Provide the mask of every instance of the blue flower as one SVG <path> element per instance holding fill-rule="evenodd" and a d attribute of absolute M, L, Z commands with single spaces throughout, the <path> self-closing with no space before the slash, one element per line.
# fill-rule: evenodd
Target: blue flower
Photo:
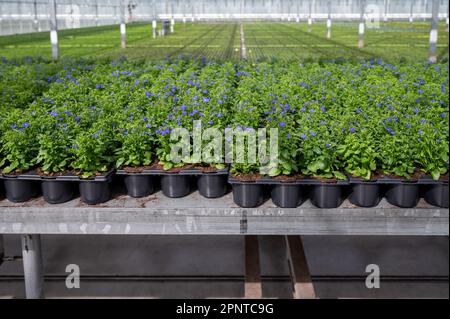
<path fill-rule="evenodd" d="M 313 131 L 310 131 L 310 135 L 313 137 L 317 135 L 317 133 Z"/>
<path fill-rule="evenodd" d="M 24 129 L 25 128 L 29 126 L 29 124 L 30 123 L 26 122 L 24 123 L 23 124 Z"/>
<path fill-rule="evenodd" d="M 76 116 L 75 119 L 76 122 L 78 122 L 82 119 L 81 118 L 80 116 Z"/>
<path fill-rule="evenodd" d="M 291 138 L 291 134 L 289 133 L 288 132 L 286 136 L 288 140 L 289 139 Z"/>
<path fill-rule="evenodd" d="M 327 149 L 330 148 L 331 145 L 329 143 L 325 143 L 327 144 L 325 145 Z"/>
<path fill-rule="evenodd" d="M 421 135 L 423 135 L 423 130 L 420 130 L 417 132 Z"/>
<path fill-rule="evenodd" d="M 350 127 L 349 130 L 351 133 L 355 133 L 356 131 L 356 129 L 352 127 Z"/>
<path fill-rule="evenodd" d="M 285 122 L 281 122 L 280 125 L 281 127 L 285 127 L 286 125 L 286 123 Z"/>
<path fill-rule="evenodd" d="M 51 111 L 50 114 L 51 116 L 55 117 L 59 115 L 60 114 L 56 111 Z"/>
<path fill-rule="evenodd" d="M 325 112 L 326 111 L 325 106 L 322 106 L 321 109 L 322 112 Z"/>
<path fill-rule="evenodd" d="M 209 102 L 210 100 L 210 98 L 208 97 L 204 97 L 203 100 L 203 102 Z"/>
<path fill-rule="evenodd" d="M 148 128 L 151 128 L 152 125 L 150 124 L 146 124 L 147 129 Z"/>
<path fill-rule="evenodd" d="M 420 113 L 419 112 L 419 110 L 417 106 L 416 108 L 414 108 L 413 112 L 416 114 Z"/>
<path fill-rule="evenodd" d="M 443 118 L 447 117 L 446 116 L 446 114 L 444 113 L 440 113 L 440 117 Z"/>
<path fill-rule="evenodd" d="M 421 119 L 420 122 L 422 124 L 426 124 L 426 120 L 425 119 Z"/>
<path fill-rule="evenodd" d="M 302 133 L 300 137 L 304 140 L 308 137 L 306 135 Z"/>
<path fill-rule="evenodd" d="M 411 124 L 409 123 L 407 123 L 406 126 L 407 128 L 411 128 Z"/>

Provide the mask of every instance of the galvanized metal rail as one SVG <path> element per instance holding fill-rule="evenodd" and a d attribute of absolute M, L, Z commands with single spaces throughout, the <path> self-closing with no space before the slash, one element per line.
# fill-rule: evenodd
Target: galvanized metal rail
<path fill-rule="evenodd" d="M 358 208 L 346 200 L 338 209 L 322 209 L 314 207 L 309 201 L 294 209 L 278 208 L 269 200 L 258 208 L 241 208 L 234 204 L 231 193 L 219 199 L 206 199 L 195 192 L 186 197 L 175 199 L 165 197 L 159 192 L 146 198 L 136 199 L 123 195 L 115 196 L 112 200 L 100 205 L 90 206 L 83 203 L 77 198 L 67 203 L 54 205 L 48 204 L 40 197 L 25 203 L 17 204 L 4 200 L 0 200 L 0 234 L 22 234 L 23 258 L 27 298 L 43 298 L 43 276 L 40 234 L 117 234 L 124 235 L 141 234 L 154 235 L 158 234 L 233 235 L 281 235 L 285 236 L 302 235 L 396 235 L 449 236 L 449 209 L 432 207 L 421 200 L 416 208 L 408 209 L 399 208 L 388 204 L 384 199 L 376 208 Z M 314 297 L 314 290 L 310 283 L 306 262 L 302 252 L 292 247 L 301 247 L 299 240 L 287 237 L 290 267 L 293 280 L 293 297 Z M 256 241 L 249 236 L 246 275 L 248 296 L 260 296 L 261 292 L 259 269 L 256 263 L 259 257 L 255 250 L 258 246 Z M 3 251 L 0 237 L 0 256 Z"/>
<path fill-rule="evenodd" d="M 46 203 L 41 197 L 25 203 L 15 204 L 5 200 L 0 200 L 0 234 L 156 234 L 171 234 L 266 235 L 433 235 L 449 236 L 449 209 L 433 207 L 421 200 L 416 208 L 407 209 L 395 207 L 383 200 L 376 208 L 363 208 L 357 207 L 346 201 L 337 209 L 324 209 L 316 208 L 308 201 L 297 208 L 289 209 L 278 208 L 269 200 L 258 208 L 240 208 L 233 202 L 232 193 L 217 199 L 206 199 L 195 192 L 183 198 L 168 198 L 159 193 L 138 200 L 124 195 L 119 195 L 104 204 L 90 206 L 83 203 L 78 198 L 64 204 L 51 205 Z"/>

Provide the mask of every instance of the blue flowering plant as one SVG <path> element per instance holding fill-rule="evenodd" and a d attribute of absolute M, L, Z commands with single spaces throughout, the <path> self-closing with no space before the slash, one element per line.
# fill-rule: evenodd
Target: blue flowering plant
<path fill-rule="evenodd" d="M 4 157 L 0 159 L 0 167 L 2 167 L 2 173 L 6 174 L 15 173 L 22 173 L 34 167 L 38 150 L 38 145 L 37 136 L 39 132 L 39 122 L 35 120 L 31 114 L 25 114 L 25 116 L 21 110 L 17 109 L 9 112 L 2 124 L 2 134 L 0 137 L 0 153 Z"/>

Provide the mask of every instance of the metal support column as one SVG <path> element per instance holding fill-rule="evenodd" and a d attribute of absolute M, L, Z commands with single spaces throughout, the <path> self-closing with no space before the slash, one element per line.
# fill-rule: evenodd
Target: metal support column
<path fill-rule="evenodd" d="M 125 0 L 121 0 L 120 5 L 120 27 L 121 41 L 121 45 L 122 49 L 125 49 L 126 47 L 126 28 L 125 9 Z"/>
<path fill-rule="evenodd" d="M 174 6 L 172 1 L 171 4 L 171 10 L 170 8 L 171 13 L 170 30 L 171 33 L 174 33 L 175 18 L 174 17 Z"/>
<path fill-rule="evenodd" d="M 328 11 L 327 24 L 326 22 L 327 26 L 327 38 L 330 39 L 331 37 L 331 1 L 328 1 Z"/>
<path fill-rule="evenodd" d="M 410 5 L 410 9 L 409 22 L 412 23 L 413 23 L 413 14 L 414 4 L 414 0 L 411 0 Z"/>
<path fill-rule="evenodd" d="M 0 266 L 3 262 L 4 256 L 4 248 L 3 239 L 3 235 L 0 235 Z"/>
<path fill-rule="evenodd" d="M 383 16 L 384 22 L 386 22 L 388 21 L 389 3 L 389 0 L 384 0 L 384 18 Z"/>
<path fill-rule="evenodd" d="M 429 40 L 429 62 L 432 63 L 436 63 L 437 61 L 437 52 L 438 30 L 438 22 L 439 4 L 439 0 L 433 0 L 432 5 L 432 15 L 431 28 Z"/>
<path fill-rule="evenodd" d="M 257 299 L 262 298 L 262 285 L 260 267 L 259 245 L 257 236 L 249 235 L 245 237 L 245 298 L 250 299 Z"/>
<path fill-rule="evenodd" d="M 38 16 L 37 11 L 37 0 L 34 0 L 33 5 L 33 16 L 34 14 L 33 26 L 35 31 L 40 31 L 39 24 Z"/>
<path fill-rule="evenodd" d="M 309 271 L 303 246 L 301 236 L 285 236 L 285 242 L 287 251 L 287 255 L 293 288 L 293 299 L 315 299 L 316 297 L 315 291 L 313 285 Z"/>
<path fill-rule="evenodd" d="M 364 19 L 365 7 L 365 0 L 361 0 L 360 15 L 359 27 L 358 34 L 358 48 L 363 48 L 364 46 L 364 39 L 365 23 Z"/>
<path fill-rule="evenodd" d="M 26 295 L 27 299 L 35 299 L 44 298 L 44 285 L 43 262 L 42 256 L 41 247 L 40 235 L 22 235 L 22 248 L 23 264 L 25 281 Z"/>
<path fill-rule="evenodd" d="M 309 2 L 309 9 L 308 26 L 308 32 L 311 32 L 312 30 L 312 4 L 311 0 Z"/>
<path fill-rule="evenodd" d="M 57 11 L 56 0 L 49 0 L 50 22 L 50 37 L 52 49 L 52 59 L 54 60 L 58 60 L 60 55 L 59 48 L 58 38 L 57 27 Z"/>
<path fill-rule="evenodd" d="M 94 5 L 95 17 L 95 25 L 98 26 L 99 24 L 99 6 L 97 0 Z"/>
<path fill-rule="evenodd" d="M 153 18 L 152 23 L 152 35 L 154 39 L 156 38 L 157 30 L 156 10 L 156 7 L 155 0 L 153 0 L 152 5 L 152 14 Z"/>

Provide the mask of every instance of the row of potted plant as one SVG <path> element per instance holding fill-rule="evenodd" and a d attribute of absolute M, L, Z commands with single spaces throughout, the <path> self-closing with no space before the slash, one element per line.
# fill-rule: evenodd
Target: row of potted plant
<path fill-rule="evenodd" d="M 268 140 L 272 137 L 270 129 L 276 129 L 278 139 L 276 159 L 265 162 L 253 161 L 248 148 L 244 148 L 243 161 L 231 160 L 231 179 L 237 204 L 241 194 L 258 193 L 256 185 L 267 180 L 289 198 L 297 198 L 295 183 L 305 185 L 319 184 L 317 197 L 327 200 L 337 198 L 338 184 L 349 183 L 366 196 L 358 201 L 362 206 L 372 206 L 376 201 L 365 197 L 380 198 L 374 193 L 380 183 L 389 183 L 387 198 L 392 194 L 399 206 L 409 206 L 400 203 L 399 197 L 411 198 L 405 190 L 416 181 L 439 189 L 448 185 L 448 64 L 393 65 L 373 60 L 359 63 L 248 63 L 232 64 L 181 59 L 156 63 L 117 61 L 110 63 L 71 62 L 68 66 L 59 67 L 55 77 L 24 103 L 16 106 L 14 98 L 3 99 L 0 108 L 0 167 L 8 189 L 15 182 L 29 179 L 50 179 L 66 185 L 76 179 L 88 194 L 98 185 L 106 189 L 109 173 L 115 168 L 124 176 L 130 195 L 143 196 L 151 192 L 151 175 L 161 175 L 169 196 L 177 197 L 190 192 L 186 175 L 201 175 L 206 190 L 220 184 L 208 197 L 219 197 L 226 187 L 226 174 L 216 174 L 226 167 L 226 151 L 219 156 L 195 152 L 195 148 L 208 149 L 209 140 L 201 140 L 200 145 L 194 143 L 196 132 L 214 128 L 220 131 L 237 130 L 251 133 L 266 127 Z M 189 134 L 186 139 L 171 139 L 172 132 L 183 127 Z M 188 148 L 188 152 L 174 158 L 172 147 L 180 143 Z M 4 93 L 9 80 L 8 65 L 0 78 Z M 88 202 L 98 202 L 108 197 L 105 190 Z M 272 146 L 267 143 L 257 147 L 269 151 Z M 335 206 L 330 202 L 322 207 Z"/>

